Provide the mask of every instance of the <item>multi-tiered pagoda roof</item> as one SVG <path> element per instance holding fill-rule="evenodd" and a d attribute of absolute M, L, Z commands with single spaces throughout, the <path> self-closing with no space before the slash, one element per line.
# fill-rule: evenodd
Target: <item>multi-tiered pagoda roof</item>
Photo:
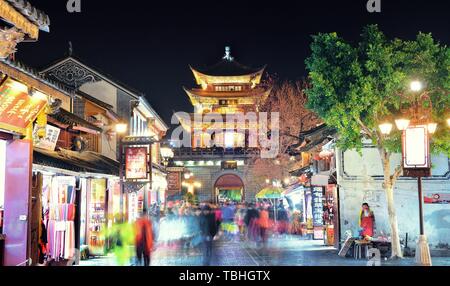
<path fill-rule="evenodd" d="M 267 98 L 270 93 L 270 88 L 261 84 L 261 80 L 266 67 L 254 68 L 243 65 L 236 61 L 231 55 L 229 47 L 225 48 L 225 56 L 216 64 L 207 68 L 191 67 L 197 84 L 201 87 L 189 89 L 184 88 L 190 99 L 192 104 L 197 108 L 200 106 L 204 107 L 207 106 L 206 110 L 211 110 L 211 107 L 218 106 L 247 106 L 252 105 L 256 106 L 261 104 Z"/>

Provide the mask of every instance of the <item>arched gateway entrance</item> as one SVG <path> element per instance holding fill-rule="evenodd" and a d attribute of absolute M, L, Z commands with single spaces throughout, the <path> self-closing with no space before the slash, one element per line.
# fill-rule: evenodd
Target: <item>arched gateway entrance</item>
<path fill-rule="evenodd" d="M 234 174 L 226 174 L 219 177 L 216 182 L 214 186 L 214 197 L 217 203 L 223 202 L 227 200 L 237 202 L 241 202 L 245 200 L 244 189 L 244 184 L 241 178 Z"/>

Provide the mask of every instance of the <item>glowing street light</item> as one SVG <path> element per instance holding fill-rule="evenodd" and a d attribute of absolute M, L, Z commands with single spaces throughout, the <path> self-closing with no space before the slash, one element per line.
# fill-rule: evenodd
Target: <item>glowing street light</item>
<path fill-rule="evenodd" d="M 410 124 L 410 121 L 411 120 L 402 118 L 400 119 L 395 120 L 396 125 L 398 130 L 403 131 L 404 131 L 408 128 Z"/>
<path fill-rule="evenodd" d="M 169 145 L 163 145 L 165 146 L 161 146 L 160 150 L 161 156 L 162 157 L 164 166 L 167 168 L 167 167 L 169 164 L 170 159 L 174 158 L 174 153 L 172 149 Z"/>
<path fill-rule="evenodd" d="M 416 92 L 420 92 L 423 88 L 423 84 L 419 81 L 413 81 L 412 83 L 411 81 L 410 87 L 411 91 Z"/>
<path fill-rule="evenodd" d="M 391 123 L 384 123 L 379 125 L 380 130 L 383 135 L 388 135 L 392 132 L 393 126 Z"/>
<path fill-rule="evenodd" d="M 128 129 L 128 125 L 124 123 L 117 123 L 115 127 L 115 131 L 119 134 L 124 134 L 126 133 Z"/>
<path fill-rule="evenodd" d="M 430 134 L 434 134 L 437 130 L 438 124 L 436 123 L 429 123 L 428 126 L 428 131 Z"/>

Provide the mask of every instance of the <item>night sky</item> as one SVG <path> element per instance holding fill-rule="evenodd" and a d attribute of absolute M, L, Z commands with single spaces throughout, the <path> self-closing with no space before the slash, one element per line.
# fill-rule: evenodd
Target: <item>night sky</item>
<path fill-rule="evenodd" d="M 67 0 L 28 0 L 35 6 L 48 14 L 51 20 L 50 33 L 42 32 L 38 43 L 20 43 L 17 59 L 35 68 L 43 67 L 67 54 L 69 40 L 73 43 L 74 54 L 89 65 L 146 94 L 149 101 L 169 125 L 172 111 L 191 111 L 191 106 L 181 86 L 194 87 L 194 79 L 188 65 L 212 65 L 219 61 L 224 53 L 224 46 L 229 45 L 236 60 L 250 66 L 257 67 L 267 64 L 269 73 L 276 74 L 281 79 L 295 80 L 305 76 L 304 61 L 309 54 L 310 35 L 322 32 L 335 32 L 350 40 L 357 40 L 364 25 L 376 22 L 388 36 L 413 39 L 418 31 L 430 32 L 443 43 L 449 44 L 450 27 L 449 0 L 382 0 L 382 13 L 369 14 L 366 9 L 367 0 L 266 1 L 176 1 L 172 0 L 156 1 L 131 0 L 127 1 L 82 0 L 82 13 L 69 14 L 66 9 Z"/>

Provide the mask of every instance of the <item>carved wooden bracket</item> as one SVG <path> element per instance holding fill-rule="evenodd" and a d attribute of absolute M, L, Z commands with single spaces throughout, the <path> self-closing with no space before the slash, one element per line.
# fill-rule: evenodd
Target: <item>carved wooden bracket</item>
<path fill-rule="evenodd" d="M 25 36 L 24 33 L 23 33 L 19 31 L 15 28 L 12 28 L 8 29 L 0 30 L 0 58 L 4 59 L 9 57 L 9 56 L 17 51 L 16 47 L 18 43 L 22 42 L 23 41 Z"/>

